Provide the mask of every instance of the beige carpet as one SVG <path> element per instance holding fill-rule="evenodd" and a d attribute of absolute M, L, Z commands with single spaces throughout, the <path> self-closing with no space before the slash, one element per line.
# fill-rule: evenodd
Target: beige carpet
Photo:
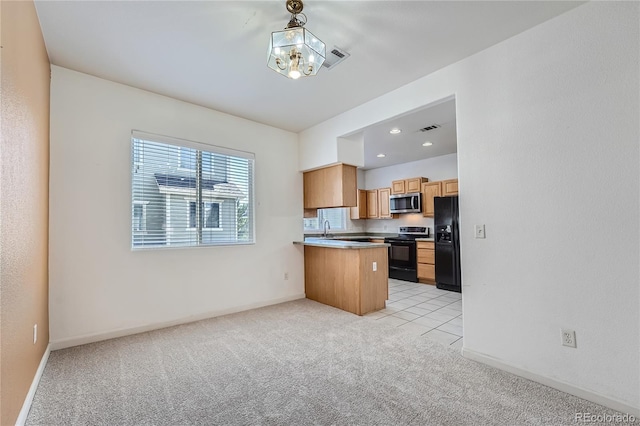
<path fill-rule="evenodd" d="M 577 411 L 603 414 L 615 412 L 570 395 L 466 359 L 453 350 L 439 344 L 386 325 L 307 300 L 301 300 L 156 331 L 52 352 L 38 389 L 27 421 L 28 425 L 391 425 L 573 425 Z"/>

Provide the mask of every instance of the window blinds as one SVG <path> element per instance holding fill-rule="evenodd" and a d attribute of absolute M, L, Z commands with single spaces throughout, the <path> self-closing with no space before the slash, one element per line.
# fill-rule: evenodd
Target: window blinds
<path fill-rule="evenodd" d="M 132 188 L 131 223 L 132 249 L 147 248 L 242 244 L 254 243 L 254 204 L 253 200 L 254 154 L 177 139 L 134 131 L 131 138 L 132 160 Z"/>

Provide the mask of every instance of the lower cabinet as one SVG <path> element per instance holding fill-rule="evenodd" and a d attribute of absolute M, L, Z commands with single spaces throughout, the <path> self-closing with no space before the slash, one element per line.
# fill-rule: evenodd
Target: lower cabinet
<path fill-rule="evenodd" d="M 417 274 L 419 281 L 432 284 L 435 284 L 435 243 L 431 241 L 417 241 Z"/>

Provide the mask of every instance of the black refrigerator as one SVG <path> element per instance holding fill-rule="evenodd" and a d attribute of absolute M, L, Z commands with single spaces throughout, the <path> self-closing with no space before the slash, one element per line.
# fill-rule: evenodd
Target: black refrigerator
<path fill-rule="evenodd" d="M 452 196 L 450 197 L 434 197 L 434 204 L 435 251 L 435 271 L 436 287 L 440 289 L 458 292 L 461 292 L 460 246 L 459 242 L 458 205 L 458 196 Z"/>

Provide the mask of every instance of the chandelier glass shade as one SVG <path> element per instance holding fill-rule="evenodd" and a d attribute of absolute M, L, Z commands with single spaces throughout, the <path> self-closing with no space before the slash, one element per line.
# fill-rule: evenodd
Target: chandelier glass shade
<path fill-rule="evenodd" d="M 296 79 L 302 77 L 315 75 L 324 62 L 326 55 L 326 48 L 324 43 L 304 27 L 305 22 L 301 22 L 297 17 L 297 13 L 292 13 L 291 19 L 285 30 L 272 32 L 270 39 L 268 53 L 268 67 L 281 74 L 289 78 Z"/>

